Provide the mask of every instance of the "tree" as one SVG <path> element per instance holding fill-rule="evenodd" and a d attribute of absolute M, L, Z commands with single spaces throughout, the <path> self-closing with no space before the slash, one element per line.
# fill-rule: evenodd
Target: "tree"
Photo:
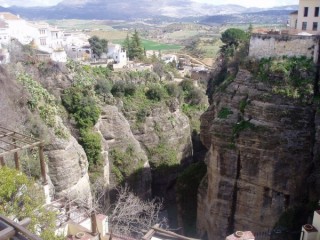
<path fill-rule="evenodd" d="M 230 28 L 223 32 L 221 36 L 221 41 L 227 45 L 231 46 L 232 45 L 236 46 L 236 47 L 242 42 L 244 42 L 248 40 L 248 35 L 243 30 L 235 28 Z"/>
<path fill-rule="evenodd" d="M 165 74 L 165 68 L 164 63 L 163 63 L 159 61 L 153 64 L 153 70 L 160 78 L 160 82 L 162 79 L 162 78 Z"/>
<path fill-rule="evenodd" d="M 100 39 L 99 37 L 95 36 L 92 37 L 88 39 L 91 48 L 94 54 L 95 54 L 99 57 L 103 54 L 101 53 L 107 52 L 108 42 L 108 41 L 104 39 Z"/>
<path fill-rule="evenodd" d="M 54 235 L 56 216 L 56 214 L 43 207 L 45 200 L 41 187 L 22 173 L 5 167 L 0 169 L 0 214 L 19 220 L 19 221 L 27 217 L 31 219 L 31 222 L 28 227 L 31 232 L 36 233 L 40 232 L 40 236 L 44 239 L 59 239 Z"/>
<path fill-rule="evenodd" d="M 112 232 L 118 234 L 135 237 L 136 238 L 141 238 L 143 234 L 141 230 L 145 229 L 146 230 L 150 229 L 154 224 L 159 224 L 163 228 L 167 228 L 167 220 L 164 218 L 161 219 L 159 215 L 162 208 L 162 202 L 157 199 L 150 200 L 146 201 L 142 200 L 137 196 L 130 192 L 128 187 L 124 187 L 117 189 L 117 201 L 113 204 L 111 212 L 109 215 L 109 219 L 111 227 Z"/>
<path fill-rule="evenodd" d="M 96 85 L 95 86 L 95 92 L 103 97 L 103 100 L 105 103 L 106 99 L 106 98 L 111 92 L 112 87 L 110 81 L 109 81 L 106 79 L 101 79 L 99 80 L 98 80 Z"/>
<path fill-rule="evenodd" d="M 131 48 L 130 50 L 130 39 L 128 33 L 126 37 L 126 38 L 123 43 L 122 45 L 127 52 L 127 57 L 128 55 L 130 59 Z"/>
<path fill-rule="evenodd" d="M 143 48 L 141 40 L 139 35 L 137 31 L 138 30 L 135 30 L 131 38 L 130 46 L 129 51 L 129 57 L 130 59 L 137 58 L 141 60 L 144 56 L 144 48 Z"/>
<path fill-rule="evenodd" d="M 249 36 L 247 33 L 240 29 L 234 28 L 230 28 L 223 32 L 221 36 L 221 40 L 224 44 L 221 48 L 221 52 L 226 55 L 233 56 L 240 44 L 248 42 L 249 38 Z"/>

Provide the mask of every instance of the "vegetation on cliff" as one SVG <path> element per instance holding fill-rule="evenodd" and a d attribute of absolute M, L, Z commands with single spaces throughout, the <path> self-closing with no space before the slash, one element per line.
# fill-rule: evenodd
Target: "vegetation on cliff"
<path fill-rule="evenodd" d="M 4 167 L 0 168 L 0 214 L 6 216 L 11 216 L 20 221 L 25 218 L 30 218 L 31 222 L 28 227 L 30 231 L 36 234 L 40 233 L 40 237 L 44 239 L 61 239 L 63 238 L 56 237 L 54 233 L 56 225 L 56 213 L 50 211 L 43 206 L 45 203 L 44 194 L 39 184 L 38 185 L 31 179 L 22 173 L 15 170 Z"/>

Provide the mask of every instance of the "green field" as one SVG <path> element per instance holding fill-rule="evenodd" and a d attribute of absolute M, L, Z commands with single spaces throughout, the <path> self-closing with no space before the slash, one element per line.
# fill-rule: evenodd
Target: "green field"
<path fill-rule="evenodd" d="M 147 50 L 153 50 L 157 51 L 159 50 L 163 51 L 174 50 L 176 51 L 181 49 L 182 47 L 183 46 L 172 44 L 166 44 L 153 41 L 144 39 L 142 39 L 142 44 L 146 51 Z M 122 44 L 123 42 L 123 40 L 114 40 L 113 43 Z"/>
<path fill-rule="evenodd" d="M 166 44 L 160 43 L 153 41 L 144 39 L 143 38 L 142 43 L 146 50 L 175 50 L 179 50 L 183 47 L 182 46 L 173 44 Z"/>

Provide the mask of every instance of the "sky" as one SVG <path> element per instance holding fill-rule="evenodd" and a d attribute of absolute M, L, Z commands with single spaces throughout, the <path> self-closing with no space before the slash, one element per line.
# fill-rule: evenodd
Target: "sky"
<path fill-rule="evenodd" d="M 277 6 L 290 5 L 298 4 L 299 0 L 192 0 L 201 3 L 210 3 L 215 5 L 228 4 L 235 4 L 247 7 L 260 7 L 260 8 Z M 26 7 L 33 6 L 48 6 L 55 5 L 63 0 L 0 0 L 0 6 L 7 7 L 14 5 Z"/>

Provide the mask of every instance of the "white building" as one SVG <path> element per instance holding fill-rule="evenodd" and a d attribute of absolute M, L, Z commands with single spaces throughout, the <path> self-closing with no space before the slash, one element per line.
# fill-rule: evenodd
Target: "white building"
<path fill-rule="evenodd" d="M 89 36 L 85 34 L 78 32 L 65 32 L 63 38 L 63 45 L 68 57 L 74 60 L 79 61 L 88 61 L 91 59 L 92 55 L 92 51 L 88 42 Z"/>
<path fill-rule="evenodd" d="M 166 64 L 171 63 L 175 61 L 177 65 L 178 61 L 178 59 L 176 55 L 169 54 L 171 55 L 164 55 L 161 57 L 161 61 L 162 59 Z"/>
<path fill-rule="evenodd" d="M 63 48 L 63 32 L 56 28 L 51 27 L 49 24 L 43 22 L 35 23 L 30 23 L 23 19 L 18 15 L 13 14 L 8 12 L 0 12 L 0 43 L 7 44 L 9 43 L 11 39 L 16 39 L 23 45 L 32 43 L 33 47 L 39 50 L 47 53 L 53 61 L 62 62 L 66 62 L 67 58 L 66 54 Z"/>
<path fill-rule="evenodd" d="M 33 34 L 34 34 L 36 30 L 31 26 L 25 20 L 20 18 L 19 15 L 15 15 L 11 13 L 7 12 L 0 12 L 0 20 L 4 21 L 8 26 L 8 31 L 10 38 L 14 38 L 18 40 L 20 43 L 25 44 L 29 44 L 33 39 Z"/>
<path fill-rule="evenodd" d="M 126 65 L 127 65 L 127 57 L 126 52 L 122 47 L 121 45 L 117 44 L 113 44 L 109 43 L 108 45 L 108 49 L 107 58 L 109 58 L 113 59 L 117 66 L 117 67 L 122 66 L 122 67 Z"/>
<path fill-rule="evenodd" d="M 295 29 L 298 33 L 301 32 L 307 32 L 313 34 L 319 34 L 320 32 L 320 1 L 318 0 L 300 0 L 299 3 L 299 10 L 294 12 L 290 14 L 289 19 L 289 25 L 291 29 Z"/>
<path fill-rule="evenodd" d="M 32 28 L 32 35 L 35 47 L 40 50 L 48 53 L 53 61 L 60 62 L 66 62 L 67 60 L 67 56 L 65 51 L 64 50 L 63 45 L 64 39 L 63 32 L 57 28 L 53 27 L 48 24 L 44 22 L 39 22 L 35 23 L 29 23 L 30 28 Z"/>

